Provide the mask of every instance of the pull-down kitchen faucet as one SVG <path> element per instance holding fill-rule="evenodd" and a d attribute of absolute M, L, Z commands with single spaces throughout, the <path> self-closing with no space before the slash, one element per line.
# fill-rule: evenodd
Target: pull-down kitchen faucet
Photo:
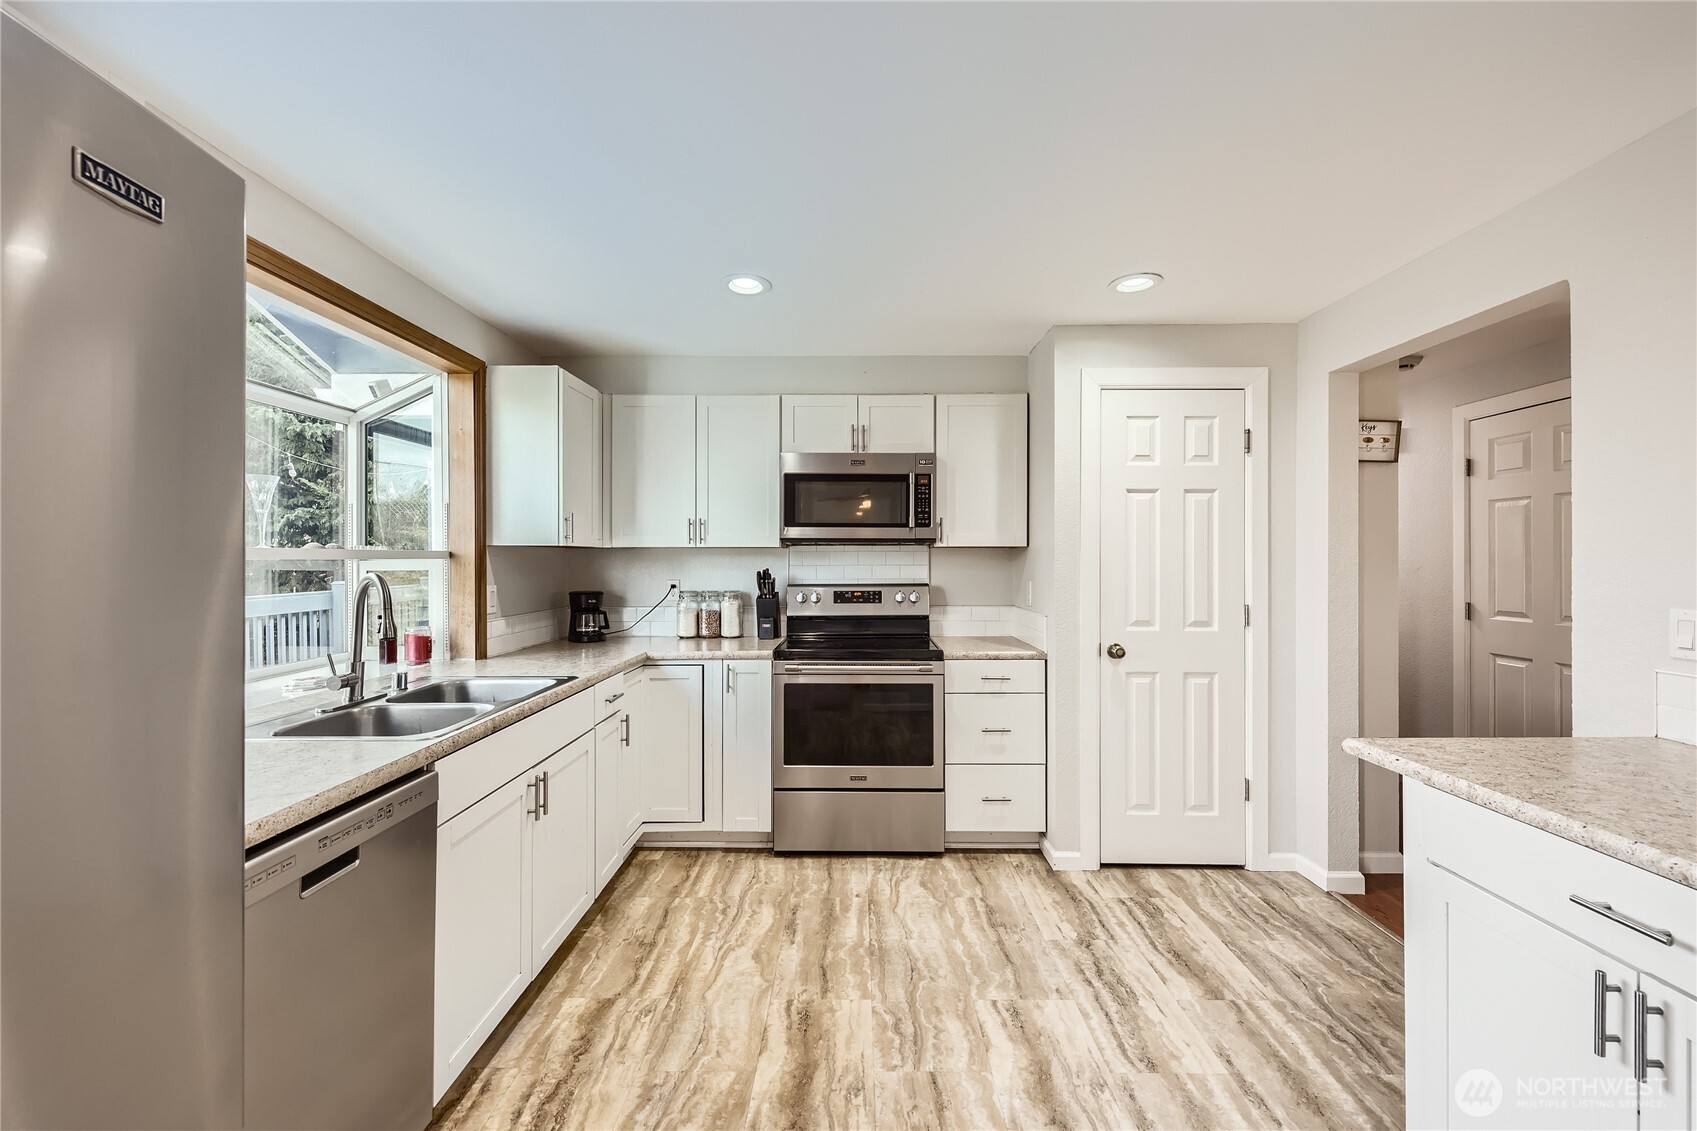
<path fill-rule="evenodd" d="M 375 585 L 381 603 L 378 626 L 378 663 L 393 663 L 396 659 L 396 635 L 390 586 L 382 574 L 373 572 L 364 577 L 356 592 L 352 628 L 352 646 L 349 672 L 340 674 L 336 671 L 333 655 L 326 657 L 333 675 L 328 686 L 347 693 L 344 705 L 358 704 L 365 696 L 365 667 L 366 615 L 370 591 Z M 405 675 L 397 672 L 397 689 L 405 688 Z"/>

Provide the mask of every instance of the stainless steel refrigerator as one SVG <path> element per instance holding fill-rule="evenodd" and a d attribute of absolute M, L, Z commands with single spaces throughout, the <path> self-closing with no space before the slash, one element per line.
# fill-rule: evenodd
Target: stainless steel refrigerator
<path fill-rule="evenodd" d="M 0 1125 L 9 1128 L 238 1128 L 242 1121 L 242 559 L 244 187 L 233 171 L 10 17 L 0 16 L 0 1018 Z"/>

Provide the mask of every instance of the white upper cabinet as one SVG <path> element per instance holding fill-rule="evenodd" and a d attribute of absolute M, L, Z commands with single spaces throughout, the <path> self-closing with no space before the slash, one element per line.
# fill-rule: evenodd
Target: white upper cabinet
<path fill-rule="evenodd" d="M 787 395 L 782 397 L 782 450 L 788 452 L 930 452 L 935 442 L 934 397 L 928 394 L 894 395 Z"/>
<path fill-rule="evenodd" d="M 778 545 L 779 398 L 775 396 L 698 397 L 686 395 L 658 396 L 619 396 L 607 397 L 610 408 L 609 458 L 611 541 L 614 546 L 672 546 L 762 547 Z"/>
<path fill-rule="evenodd" d="M 859 450 L 869 452 L 932 452 L 935 448 L 934 395 L 863 395 L 858 398 Z"/>
<path fill-rule="evenodd" d="M 839 452 L 857 450 L 858 436 L 858 398 L 853 395 L 786 395 L 782 397 L 782 452 Z"/>
<path fill-rule="evenodd" d="M 609 454 L 609 523 L 612 546 L 686 547 L 696 544 L 696 398 L 691 395 L 617 395 L 607 398 L 610 405 Z"/>
<path fill-rule="evenodd" d="M 488 457 L 488 542 L 493 545 L 602 545 L 599 499 L 601 393 L 555 365 L 491 366 L 487 381 Z"/>
<path fill-rule="evenodd" d="M 696 545 L 719 547 L 754 547 L 779 545 L 779 396 L 703 396 L 696 398 L 696 483 L 697 503 Z"/>
<path fill-rule="evenodd" d="M 937 395 L 935 416 L 938 487 L 937 515 L 942 524 L 940 546 L 1027 546 L 1028 537 L 1028 433 L 1026 394 Z"/>

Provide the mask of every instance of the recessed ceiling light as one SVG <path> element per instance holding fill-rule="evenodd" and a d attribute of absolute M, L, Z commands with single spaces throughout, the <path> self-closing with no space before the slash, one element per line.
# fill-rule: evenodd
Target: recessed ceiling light
<path fill-rule="evenodd" d="M 735 294 L 747 296 L 757 295 L 773 289 L 770 281 L 763 277 L 751 274 L 735 274 L 726 278 L 726 286 Z"/>
<path fill-rule="evenodd" d="M 1145 272 L 1125 275 L 1114 279 L 1110 285 L 1112 289 L 1122 293 L 1133 293 L 1150 289 L 1158 285 L 1163 281 L 1163 277 L 1158 274 Z"/>

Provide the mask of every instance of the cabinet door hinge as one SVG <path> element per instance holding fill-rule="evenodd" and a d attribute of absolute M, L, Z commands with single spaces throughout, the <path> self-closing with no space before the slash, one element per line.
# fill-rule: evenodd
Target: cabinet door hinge
<path fill-rule="evenodd" d="M 1252 449 L 1251 429 L 1244 429 L 1244 454 L 1250 454 Z"/>
<path fill-rule="evenodd" d="M 1245 801 L 1249 801 L 1251 798 L 1251 780 L 1247 776 L 1244 780 L 1244 791 L 1243 796 Z"/>
<path fill-rule="evenodd" d="M 1472 609 L 1471 602 L 1464 602 L 1464 620 L 1468 621 L 1472 621 Z"/>
<path fill-rule="evenodd" d="M 1471 458 L 1464 458 L 1464 477 L 1471 477 L 1473 473 L 1473 462 Z"/>

